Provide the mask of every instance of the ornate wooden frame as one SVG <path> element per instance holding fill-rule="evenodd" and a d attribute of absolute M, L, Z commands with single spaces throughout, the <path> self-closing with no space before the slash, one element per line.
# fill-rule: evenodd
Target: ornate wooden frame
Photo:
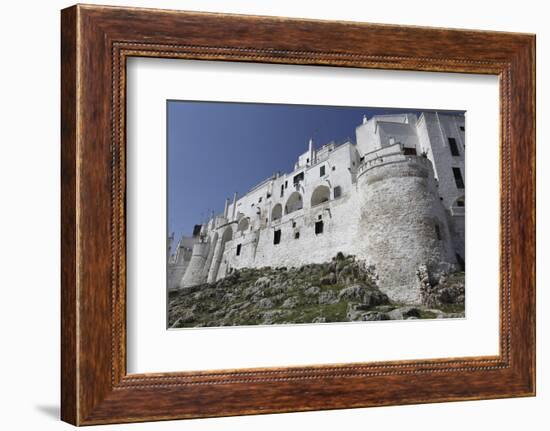
<path fill-rule="evenodd" d="M 62 152 L 62 342 L 61 417 L 66 421 L 76 425 L 360 407 L 535 395 L 535 35 L 263 17 L 78 5 L 62 11 L 61 41 L 62 55 Z M 500 76 L 501 168 L 500 352 L 499 356 L 279 368 L 127 375 L 125 361 L 125 69 L 127 57 L 136 56 L 351 67 L 492 74 Z"/>

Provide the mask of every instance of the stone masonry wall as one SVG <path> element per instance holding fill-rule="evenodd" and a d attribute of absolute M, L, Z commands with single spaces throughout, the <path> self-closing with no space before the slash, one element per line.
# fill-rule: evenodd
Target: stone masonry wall
<path fill-rule="evenodd" d="M 310 209 L 302 209 L 290 214 L 270 227 L 257 232 L 237 233 L 232 241 L 228 242 L 224 254 L 224 260 L 226 267 L 239 268 L 249 267 L 256 268 L 267 266 L 280 266 L 295 267 L 310 263 L 322 263 L 328 261 L 339 252 L 352 255 L 354 251 L 354 239 L 356 232 L 358 209 L 355 193 L 350 193 L 345 196 L 316 206 Z M 315 222 L 323 222 L 323 233 L 315 234 Z M 277 229 L 281 231 L 280 244 L 274 244 L 274 236 Z M 241 245 L 239 257 L 236 253 L 239 244 Z"/>
<path fill-rule="evenodd" d="M 360 173 L 358 177 L 358 186 L 361 191 L 360 196 L 361 215 L 359 221 L 357 256 L 376 266 L 376 270 L 379 276 L 380 289 L 394 300 L 409 303 L 420 303 L 420 292 L 416 282 L 416 271 L 422 263 L 432 267 L 438 266 L 442 262 L 454 263 L 455 260 L 451 253 L 451 240 L 444 210 L 441 205 L 436 190 L 431 163 L 424 157 L 398 155 L 390 157 Z"/>
<path fill-rule="evenodd" d="M 186 271 L 181 283 L 182 286 L 194 286 L 205 282 L 206 280 L 204 276 L 204 268 L 209 250 L 209 243 L 198 243 L 194 245 L 192 255 Z"/>

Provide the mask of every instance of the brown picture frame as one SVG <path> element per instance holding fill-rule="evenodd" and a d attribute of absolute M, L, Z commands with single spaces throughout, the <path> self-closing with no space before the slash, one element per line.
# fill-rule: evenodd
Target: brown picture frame
<path fill-rule="evenodd" d="M 401 26 L 110 7 L 77 5 L 61 11 L 61 84 L 62 237 L 61 420 L 80 425 L 360 407 L 526 396 L 535 395 L 535 35 Z M 471 357 L 312 366 L 128 375 L 126 371 L 125 328 L 125 151 L 125 67 L 128 56 L 136 56 L 385 69 L 491 74 L 500 76 L 500 156 L 501 189 L 500 206 L 500 354 L 493 357 Z"/>

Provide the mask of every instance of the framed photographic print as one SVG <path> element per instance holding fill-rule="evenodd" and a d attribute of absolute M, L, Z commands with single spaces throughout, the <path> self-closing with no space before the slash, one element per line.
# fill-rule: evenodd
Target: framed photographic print
<path fill-rule="evenodd" d="M 80 425 L 526 396 L 535 395 L 535 234 L 534 35 L 80 5 L 62 10 L 62 420 Z"/>

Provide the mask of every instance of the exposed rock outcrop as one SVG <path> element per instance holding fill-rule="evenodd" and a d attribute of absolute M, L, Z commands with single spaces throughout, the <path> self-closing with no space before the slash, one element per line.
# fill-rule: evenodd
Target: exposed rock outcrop
<path fill-rule="evenodd" d="M 423 305 L 430 307 L 438 307 L 451 305 L 455 305 L 464 308 L 465 298 L 465 293 L 464 272 L 458 272 L 450 273 L 447 271 L 440 271 L 436 273 L 430 273 L 426 265 L 421 265 L 417 271 L 417 276 Z"/>
<path fill-rule="evenodd" d="M 168 308 L 169 326 L 175 328 L 186 327 L 308 323 L 321 323 L 355 321 L 374 321 L 402 319 L 449 317 L 461 317 L 462 310 L 455 308 L 448 310 L 456 314 L 450 315 L 445 311 L 428 309 L 419 304 L 413 306 L 391 303 L 390 299 L 377 287 L 377 275 L 374 268 L 356 260 L 354 256 L 345 256 L 340 253 L 328 263 L 304 265 L 298 268 L 267 268 L 234 270 L 230 275 L 216 282 L 170 292 Z M 460 284 L 458 279 L 453 279 L 452 288 L 448 284 L 453 274 L 445 280 L 447 289 L 436 298 L 444 298 Z"/>

